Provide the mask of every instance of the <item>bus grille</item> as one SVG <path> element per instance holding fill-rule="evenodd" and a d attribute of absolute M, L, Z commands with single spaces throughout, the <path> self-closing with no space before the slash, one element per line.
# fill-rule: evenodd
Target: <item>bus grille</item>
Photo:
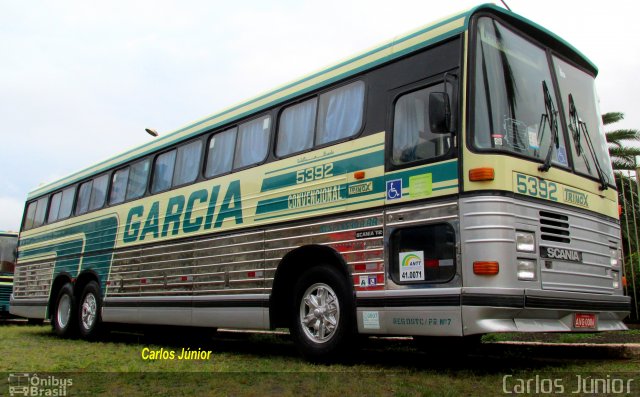
<path fill-rule="evenodd" d="M 12 291 L 12 286 L 10 285 L 0 285 L 0 306 L 6 306 L 5 310 L 6 309 L 8 308 L 10 297 L 10 295 Z"/>
<path fill-rule="evenodd" d="M 569 244 L 571 241 L 569 227 L 569 217 L 565 215 L 555 213 L 547 211 L 540 211 L 541 239 L 547 241 L 565 243 Z"/>
<path fill-rule="evenodd" d="M 540 240 L 541 250 L 545 247 L 553 248 L 567 252 L 579 253 L 580 259 L 570 257 L 553 259 L 545 258 L 541 270 L 542 289 L 549 290 L 605 294 L 615 293 L 612 287 L 612 277 L 608 243 L 601 243 L 612 238 L 612 230 L 604 227 L 601 221 L 589 216 L 575 213 L 563 213 L 542 210 L 538 211 L 540 223 Z"/>

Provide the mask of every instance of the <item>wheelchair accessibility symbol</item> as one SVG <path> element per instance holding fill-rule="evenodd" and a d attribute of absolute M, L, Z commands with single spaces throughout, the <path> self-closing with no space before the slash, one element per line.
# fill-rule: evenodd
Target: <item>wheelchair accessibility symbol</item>
<path fill-rule="evenodd" d="M 386 192 L 387 200 L 391 200 L 398 199 L 402 198 L 402 179 L 398 179 L 396 180 L 391 180 L 386 182 Z"/>

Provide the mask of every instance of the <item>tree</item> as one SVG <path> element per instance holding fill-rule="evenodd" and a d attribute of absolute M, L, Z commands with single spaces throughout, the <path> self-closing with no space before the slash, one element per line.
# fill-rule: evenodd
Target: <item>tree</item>
<path fill-rule="evenodd" d="M 636 156 L 640 156 L 640 146 L 630 146 L 629 143 L 640 143 L 640 131 L 633 129 L 619 129 L 605 132 L 606 138 L 609 145 L 609 152 L 613 166 L 618 194 L 619 204 L 624 206 L 620 219 L 623 245 L 623 251 L 625 251 L 626 275 L 629 284 L 627 292 L 632 298 L 632 315 L 637 321 L 640 317 L 637 301 L 637 293 L 640 289 L 640 277 L 638 273 L 633 271 L 639 259 L 639 249 L 637 235 L 637 228 L 640 224 L 640 200 L 635 179 L 628 172 L 624 173 L 622 171 L 636 170 Z M 623 119 L 625 114 L 618 112 L 610 112 L 602 115 L 603 125 L 610 125 Z"/>
<path fill-rule="evenodd" d="M 605 133 L 609 148 L 609 152 L 615 176 L 615 180 L 618 192 L 619 204 L 624 206 L 620 221 L 621 222 L 624 247 L 628 255 L 639 250 L 638 242 L 635 236 L 634 223 L 640 227 L 640 196 L 638 196 L 636 181 L 634 177 L 630 177 L 630 173 L 622 171 L 632 171 L 636 169 L 636 156 L 640 156 L 640 131 L 635 129 L 620 129 L 606 132 Z M 602 115 L 603 125 L 610 125 L 623 119 L 625 114 L 619 112 L 610 112 Z M 631 225 L 631 229 L 628 234 L 625 225 Z M 639 144 L 635 146 L 629 144 L 635 143 Z"/>
<path fill-rule="evenodd" d="M 609 144 L 609 153 L 611 158 L 614 171 L 627 170 L 635 170 L 636 164 L 635 160 L 636 156 L 640 156 L 640 147 L 628 146 L 627 142 L 636 142 L 640 143 L 640 131 L 635 129 L 620 129 L 611 131 L 605 133 L 607 141 Z M 620 112 L 610 112 L 602 115 L 603 124 L 606 126 L 624 119 L 624 114 Z"/>

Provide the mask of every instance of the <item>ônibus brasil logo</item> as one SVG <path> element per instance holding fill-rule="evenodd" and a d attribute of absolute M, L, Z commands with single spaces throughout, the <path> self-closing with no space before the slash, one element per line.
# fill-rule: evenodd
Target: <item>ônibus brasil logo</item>
<path fill-rule="evenodd" d="M 411 267 L 420 266 L 422 263 L 422 258 L 417 255 L 413 253 L 410 253 L 403 258 L 401 265 L 403 267 Z"/>

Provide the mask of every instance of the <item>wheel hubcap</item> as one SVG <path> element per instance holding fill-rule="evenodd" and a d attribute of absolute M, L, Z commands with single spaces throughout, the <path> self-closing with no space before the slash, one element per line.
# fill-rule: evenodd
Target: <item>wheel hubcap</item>
<path fill-rule="evenodd" d="M 96 318 L 97 310 L 97 302 L 94 294 L 88 293 L 85 298 L 82 304 L 81 313 L 81 320 L 83 327 L 87 330 L 91 329 L 94 324 Z"/>
<path fill-rule="evenodd" d="M 58 305 L 57 314 L 57 321 L 59 326 L 64 329 L 67 325 L 69 321 L 71 314 L 71 297 L 65 294 L 61 298 Z"/>
<path fill-rule="evenodd" d="M 300 305 L 300 322 L 305 335 L 312 341 L 316 343 L 323 343 L 329 341 L 335 334 L 340 318 L 340 308 L 338 299 L 336 294 L 331 287 L 326 284 L 318 283 L 309 287 L 303 295 Z"/>

